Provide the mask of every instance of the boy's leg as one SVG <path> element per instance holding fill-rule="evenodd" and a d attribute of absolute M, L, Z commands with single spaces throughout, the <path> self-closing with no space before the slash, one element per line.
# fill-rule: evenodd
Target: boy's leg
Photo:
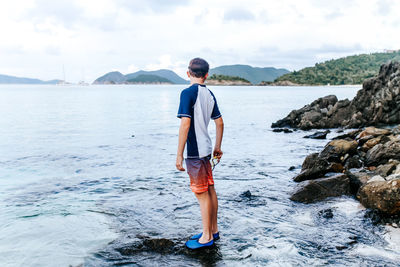
<path fill-rule="evenodd" d="M 199 239 L 199 243 L 206 243 L 210 242 L 213 238 L 212 237 L 212 204 L 210 196 L 208 192 L 206 191 L 207 192 L 199 193 L 195 193 L 200 205 L 201 215 L 202 216 L 203 232 L 201 238 Z"/>
<path fill-rule="evenodd" d="M 213 185 L 210 185 L 208 188 L 208 194 L 210 195 L 210 199 L 212 204 L 212 208 L 211 225 L 212 233 L 214 234 L 218 232 L 217 216 L 218 212 L 218 200 L 215 189 Z"/>

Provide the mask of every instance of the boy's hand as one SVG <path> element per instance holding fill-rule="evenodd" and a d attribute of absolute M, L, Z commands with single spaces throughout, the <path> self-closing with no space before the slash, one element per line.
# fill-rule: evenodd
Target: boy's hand
<path fill-rule="evenodd" d="M 176 162 L 176 166 L 177 170 L 181 171 L 185 171 L 185 169 L 183 167 L 183 156 L 177 155 Z"/>
<path fill-rule="evenodd" d="M 219 162 L 223 154 L 222 150 L 218 148 L 215 148 L 213 152 L 213 157 L 217 158 L 218 160 Z"/>

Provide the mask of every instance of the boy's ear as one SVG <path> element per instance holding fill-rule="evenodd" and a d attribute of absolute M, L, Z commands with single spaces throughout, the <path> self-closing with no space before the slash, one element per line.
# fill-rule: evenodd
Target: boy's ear
<path fill-rule="evenodd" d="M 191 72 L 187 71 L 187 75 L 190 79 L 190 73 Z"/>
<path fill-rule="evenodd" d="M 204 79 L 207 79 L 209 75 L 207 72 L 206 75 L 205 74 Z"/>

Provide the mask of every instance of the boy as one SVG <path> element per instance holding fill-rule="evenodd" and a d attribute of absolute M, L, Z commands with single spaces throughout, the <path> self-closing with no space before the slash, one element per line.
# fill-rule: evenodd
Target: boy
<path fill-rule="evenodd" d="M 222 156 L 221 145 L 224 127 L 222 118 L 215 98 L 211 91 L 203 84 L 208 76 L 209 64 L 203 59 L 199 58 L 195 58 L 190 61 L 187 73 L 191 83 L 190 87 L 183 90 L 180 96 L 180 103 L 177 117 L 182 119 L 179 131 L 179 139 L 176 163 L 176 168 L 180 171 L 185 171 L 183 166 L 184 149 L 185 151 L 185 160 L 187 169 L 190 179 L 190 187 L 197 198 L 200 205 L 200 209 L 202 218 L 203 232 L 193 236 L 186 242 L 186 246 L 191 249 L 195 249 L 212 246 L 215 240 L 219 239 L 219 235 L 217 223 L 218 202 L 215 190 L 210 161 L 211 155 L 219 161 Z M 212 143 L 207 129 L 210 119 L 213 119 L 216 125 L 216 143 L 212 151 Z"/>

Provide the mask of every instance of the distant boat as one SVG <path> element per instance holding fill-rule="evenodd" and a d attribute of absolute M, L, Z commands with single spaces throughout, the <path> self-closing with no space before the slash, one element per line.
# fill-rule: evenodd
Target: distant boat
<path fill-rule="evenodd" d="M 83 86 L 89 86 L 89 83 L 86 82 L 82 80 L 83 81 L 79 81 L 78 84 L 78 85 Z"/>
<path fill-rule="evenodd" d="M 64 65 L 62 66 L 63 74 L 63 80 L 60 81 L 56 84 L 58 85 L 63 85 L 61 86 L 70 85 L 72 84 L 68 82 L 66 82 L 65 73 Z"/>

